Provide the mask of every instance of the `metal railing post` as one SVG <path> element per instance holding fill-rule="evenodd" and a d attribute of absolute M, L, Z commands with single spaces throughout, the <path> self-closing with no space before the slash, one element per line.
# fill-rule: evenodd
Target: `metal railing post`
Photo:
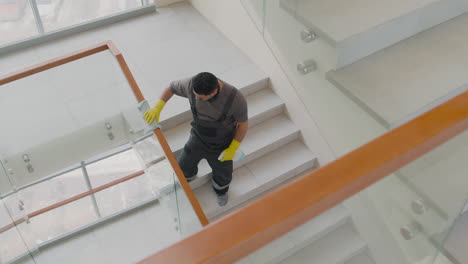
<path fill-rule="evenodd" d="M 88 191 L 92 190 L 92 188 L 89 176 L 84 162 L 82 160 L 81 165 L 81 167 L 83 172 L 84 178 L 86 182 L 88 189 Z M 94 193 L 90 195 L 92 196 L 91 197 L 96 214 L 99 217 L 97 218 L 101 218 L 102 217 L 100 213 L 99 208 L 97 204 L 96 198 Z"/>
<path fill-rule="evenodd" d="M 37 5 L 36 0 L 29 0 L 30 5 L 34 16 L 35 18 L 37 29 L 40 35 L 44 34 L 45 33 L 44 28 L 42 21 Z"/>

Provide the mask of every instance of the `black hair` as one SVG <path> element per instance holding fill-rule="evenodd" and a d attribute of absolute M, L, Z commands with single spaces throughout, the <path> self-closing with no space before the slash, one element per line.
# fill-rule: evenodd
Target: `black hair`
<path fill-rule="evenodd" d="M 203 95 L 208 95 L 212 93 L 218 88 L 219 88 L 219 85 L 217 77 L 211 73 L 207 72 L 202 72 L 192 77 L 193 88 L 195 92 L 195 93 Z"/>

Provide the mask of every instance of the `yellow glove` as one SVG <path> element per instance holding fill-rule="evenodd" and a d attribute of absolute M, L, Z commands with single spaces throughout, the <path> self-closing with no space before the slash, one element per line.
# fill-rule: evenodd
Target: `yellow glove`
<path fill-rule="evenodd" d="M 223 151 L 220 156 L 220 161 L 225 162 L 223 161 L 228 161 L 233 159 L 236 152 L 240 145 L 240 142 L 234 139 L 233 140 L 228 148 Z"/>
<path fill-rule="evenodd" d="M 150 124 L 151 124 L 155 119 L 158 124 L 159 122 L 159 120 L 160 114 L 166 103 L 166 102 L 160 99 L 159 99 L 155 106 L 149 110 L 144 113 L 144 118 L 147 123 Z"/>

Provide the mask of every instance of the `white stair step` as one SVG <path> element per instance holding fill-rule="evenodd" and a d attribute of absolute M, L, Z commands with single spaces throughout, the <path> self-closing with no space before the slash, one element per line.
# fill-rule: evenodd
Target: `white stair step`
<path fill-rule="evenodd" d="M 420 110 L 439 99 L 461 91 L 468 87 L 468 76 L 466 72 L 468 65 L 468 50 L 466 46 L 468 39 L 468 13 L 467 13 L 374 54 L 360 61 L 336 71 L 332 71 L 327 74 L 327 78 L 345 93 L 362 106 L 384 125 L 391 125 Z"/>
<path fill-rule="evenodd" d="M 223 80 L 236 87 L 242 87 L 241 91 L 244 96 L 254 93 L 264 88 L 268 85 L 269 77 L 262 71 L 258 67 L 253 64 L 248 64 L 220 74 L 218 74 L 218 77 Z"/>
<path fill-rule="evenodd" d="M 255 252 L 247 257 L 239 263 L 271 264 L 280 262 L 284 260 L 315 241 L 323 237 L 345 223 L 349 220 L 349 215 L 346 209 L 341 204 L 335 207 L 314 218 L 283 236 Z"/>
<path fill-rule="evenodd" d="M 351 223 L 338 227 L 338 228 L 321 239 L 320 239 L 311 245 L 305 248 L 283 261 L 280 263 L 289 264 L 317 263 L 324 264 L 344 264 L 355 256 L 365 251 L 367 247 L 364 241 L 360 239 L 358 235 L 354 230 Z"/>
<path fill-rule="evenodd" d="M 238 88 L 241 93 L 246 96 L 267 87 L 268 83 L 268 77 L 252 63 L 218 75 L 217 77 Z M 192 115 L 190 109 L 190 105 L 187 98 L 177 97 L 179 96 L 173 96 L 170 101 L 165 107 L 161 114 L 161 118 L 160 119 L 163 130 L 168 130 L 182 123 L 191 119 Z"/>
<path fill-rule="evenodd" d="M 227 205 L 223 207 L 219 207 L 216 201 L 216 196 L 211 186 L 211 182 L 207 182 L 201 187 L 196 189 L 195 193 L 204 211 L 208 218 L 212 218 L 256 196 L 299 174 L 299 173 L 310 170 L 317 165 L 317 160 L 315 156 L 304 144 L 297 140 L 281 147 L 272 152 L 265 155 L 245 165 L 235 169 L 233 175 L 233 179 L 229 191 L 229 201 Z"/>
<path fill-rule="evenodd" d="M 274 151 L 284 145 L 296 140 L 299 136 L 300 132 L 290 120 L 284 115 L 280 115 L 255 126 L 249 129 L 246 136 L 243 141 L 240 148 L 244 151 L 245 155 L 244 159 L 238 162 L 234 162 L 234 168 L 238 168 L 270 152 Z M 199 165 L 198 177 L 190 183 L 193 189 L 197 188 L 210 180 L 209 177 L 211 170 L 206 160 L 202 160 Z M 285 160 L 290 157 L 284 156 Z"/>
<path fill-rule="evenodd" d="M 325 40 L 339 49 L 337 67 L 339 68 L 352 63 L 373 53 L 407 38 L 462 14 L 468 10 L 468 2 L 464 0 L 421 0 L 417 1 L 395 0 L 391 1 L 385 0 L 281 0 L 281 6 L 292 14 L 307 27 L 316 31 Z"/>
<path fill-rule="evenodd" d="M 253 127 L 262 122 L 280 114 L 284 111 L 284 104 L 278 96 L 270 89 L 263 89 L 247 96 L 246 99 L 248 107 L 249 127 Z M 181 150 L 188 139 L 191 126 L 191 117 L 190 120 L 176 126 L 170 129 L 165 130 L 164 133 L 173 152 Z"/>
<path fill-rule="evenodd" d="M 368 254 L 369 253 L 362 253 L 352 258 L 350 261 L 346 262 L 346 264 L 375 264 L 375 263 L 372 259 Z"/>

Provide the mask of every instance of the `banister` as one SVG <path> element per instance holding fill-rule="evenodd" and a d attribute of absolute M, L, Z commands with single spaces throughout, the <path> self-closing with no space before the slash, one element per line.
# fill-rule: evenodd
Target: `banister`
<path fill-rule="evenodd" d="M 175 263 L 233 263 L 316 216 L 322 213 L 416 159 L 464 131 L 468 129 L 468 91 L 456 97 L 407 123 L 379 137 L 317 170 L 288 184 L 239 210 L 209 225 L 197 233 L 143 260 L 138 264 Z"/>
<path fill-rule="evenodd" d="M 112 41 L 106 41 L 106 42 L 60 57 L 38 64 L 32 66 L 5 76 L 0 77 L 0 85 L 6 84 L 44 71 L 97 53 L 107 50 L 109 50 L 119 63 L 123 73 L 127 80 L 137 101 L 140 102 L 144 100 L 143 95 L 126 62 L 122 54 L 113 43 Z M 162 148 L 172 167 L 197 216 L 201 224 L 204 226 L 208 224 L 208 220 L 186 179 L 176 159 L 161 130 L 159 128 L 153 131 L 154 135 L 158 138 Z M 20 219 L 6 227 L 1 228 L 0 230 L 7 230 L 17 224 L 24 222 L 24 219 Z M 56 204 L 49 210 L 51 210 L 66 204 L 67 200 Z M 33 212 L 31 217 L 39 215 L 44 212 Z"/>

